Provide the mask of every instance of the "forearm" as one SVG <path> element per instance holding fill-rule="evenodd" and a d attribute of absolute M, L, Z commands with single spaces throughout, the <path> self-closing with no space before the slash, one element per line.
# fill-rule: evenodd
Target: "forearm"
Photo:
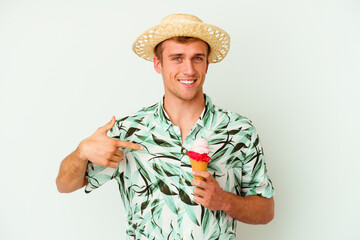
<path fill-rule="evenodd" d="M 81 159 L 79 153 L 78 149 L 72 153 L 65 158 L 61 163 L 59 173 L 56 180 L 57 187 L 59 192 L 66 193 L 72 192 L 79 189 L 85 185 L 86 181 L 85 175 L 87 166 L 87 160 Z"/>
<path fill-rule="evenodd" d="M 243 197 L 233 194 L 229 192 L 225 192 L 224 201 L 224 205 L 223 210 L 225 213 L 239 221 L 250 224 L 267 224 L 273 219 L 274 215 L 274 201 L 272 197 L 268 199 L 263 197 L 257 196 L 249 196 Z"/>

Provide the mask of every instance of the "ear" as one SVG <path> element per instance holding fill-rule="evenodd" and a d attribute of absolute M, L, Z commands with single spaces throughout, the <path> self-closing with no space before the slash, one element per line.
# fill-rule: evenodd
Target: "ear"
<path fill-rule="evenodd" d="M 160 61 L 156 55 L 153 60 L 154 68 L 157 73 L 161 74 L 162 72 L 162 66 Z"/>

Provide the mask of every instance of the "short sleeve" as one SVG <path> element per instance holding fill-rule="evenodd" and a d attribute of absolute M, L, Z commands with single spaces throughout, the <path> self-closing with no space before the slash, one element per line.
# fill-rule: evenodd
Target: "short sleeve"
<path fill-rule="evenodd" d="M 116 176 L 118 169 L 96 165 L 90 162 L 88 162 L 86 177 L 88 181 L 88 183 L 85 187 L 85 192 L 88 193 L 98 188 Z M 108 132 L 108 136 L 114 138 L 119 138 L 119 122 L 118 120 L 116 125 Z"/>
<path fill-rule="evenodd" d="M 89 161 L 86 176 L 87 180 L 88 178 L 88 183 L 85 188 L 85 192 L 88 193 L 98 188 L 110 180 L 113 179 L 116 174 L 117 169 L 113 168 L 105 167 L 96 165 L 90 162 Z"/>
<path fill-rule="evenodd" d="M 242 175 L 241 194 L 243 196 L 256 195 L 268 198 L 270 198 L 275 194 L 272 182 L 267 174 L 267 170 L 264 155 L 259 136 L 257 135 L 255 127 L 251 126 L 250 130 L 251 130 L 250 140 L 248 149 L 247 149 L 243 165 Z"/>

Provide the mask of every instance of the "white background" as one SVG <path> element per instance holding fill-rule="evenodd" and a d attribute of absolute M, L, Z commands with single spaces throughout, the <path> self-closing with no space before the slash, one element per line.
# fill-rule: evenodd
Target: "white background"
<path fill-rule="evenodd" d="M 256 226 L 239 223 L 237 239 L 255 240 L 260 239 L 294 240 L 311 239 L 360 239 L 359 143 L 360 131 L 359 95 L 360 85 L 360 2 L 355 0 L 322 0 L 194 1 L 123 1 L 119 0 L 45 1 L 0 1 L 0 102 L 1 106 L 0 147 L 0 239 L 125 239 L 125 214 L 116 183 L 112 181 L 89 195 L 80 190 L 70 194 L 57 193 L 55 182 L 61 160 L 77 147 L 79 142 L 110 120 L 112 116 L 121 117 L 158 101 L 163 93 L 162 78 L 153 71 L 152 63 L 137 57 L 131 50 L 132 43 L 141 32 L 160 21 L 165 16 L 174 13 L 192 13 L 206 22 L 220 26 L 231 35 L 231 49 L 224 61 L 210 66 L 205 85 L 205 91 L 216 105 L 239 113 L 253 120 L 262 140 L 269 172 L 276 189 L 276 217 L 269 225 Z"/>

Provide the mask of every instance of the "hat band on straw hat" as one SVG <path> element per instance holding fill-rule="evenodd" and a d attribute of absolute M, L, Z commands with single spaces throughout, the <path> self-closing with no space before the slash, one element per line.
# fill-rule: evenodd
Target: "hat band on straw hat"
<path fill-rule="evenodd" d="M 137 38 L 133 44 L 132 49 L 137 55 L 149 61 L 153 61 L 155 54 L 155 47 L 160 43 L 168 39 L 175 37 L 191 37 L 198 38 L 208 43 L 211 49 L 209 57 L 209 63 L 214 63 L 219 62 L 225 58 L 230 48 L 230 36 L 222 29 L 216 26 L 202 22 L 199 18 L 193 15 L 185 14 L 173 14 L 166 17 L 158 24 L 148 29 Z"/>

